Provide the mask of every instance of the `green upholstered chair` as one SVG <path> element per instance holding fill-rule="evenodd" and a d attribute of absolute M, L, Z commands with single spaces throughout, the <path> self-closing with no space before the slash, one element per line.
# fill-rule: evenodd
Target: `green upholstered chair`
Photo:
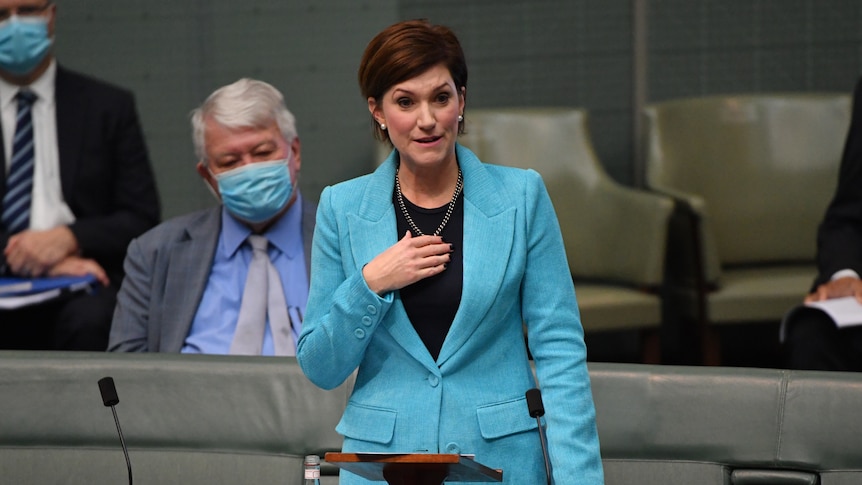
<path fill-rule="evenodd" d="M 678 288 L 672 294 L 683 315 L 699 323 L 703 361 L 714 366 L 721 362 L 720 340 L 716 326 L 737 323 L 778 322 L 787 309 L 800 302 L 815 276 L 816 230 L 835 187 L 842 149 L 850 118 L 850 94 L 817 94 L 728 95 L 674 100 L 650 104 L 645 108 L 646 146 L 645 178 L 648 188 L 673 196 L 690 218 L 672 238 L 671 246 L 683 248 L 667 259 Z"/>
<path fill-rule="evenodd" d="M 459 140 L 487 163 L 534 169 L 542 175 L 557 213 L 575 286 L 585 333 L 592 333 L 616 330 L 634 330 L 642 332 L 642 360 L 657 363 L 660 359 L 658 330 L 662 322 L 662 300 L 660 294 L 663 277 L 668 221 L 674 206 L 670 198 L 623 186 L 608 176 L 594 152 L 588 129 L 588 115 L 584 110 L 572 108 L 497 108 L 493 109 L 468 109 L 465 114 L 466 132 Z"/>

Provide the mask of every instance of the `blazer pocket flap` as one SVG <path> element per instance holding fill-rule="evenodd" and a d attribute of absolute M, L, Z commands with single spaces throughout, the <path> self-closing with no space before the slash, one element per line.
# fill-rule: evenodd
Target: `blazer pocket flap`
<path fill-rule="evenodd" d="M 537 421 L 529 415 L 526 398 L 519 398 L 514 400 L 486 405 L 477 408 L 477 414 L 480 431 L 483 438 L 488 439 L 493 439 L 537 428 Z"/>
<path fill-rule="evenodd" d="M 341 435 L 357 440 L 383 444 L 387 444 L 393 440 L 397 412 L 393 410 L 350 403 L 346 408 L 336 430 Z"/>

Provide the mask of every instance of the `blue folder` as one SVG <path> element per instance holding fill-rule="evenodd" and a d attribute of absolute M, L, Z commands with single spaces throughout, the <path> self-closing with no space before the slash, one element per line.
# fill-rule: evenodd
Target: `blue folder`
<path fill-rule="evenodd" d="M 9 277 L 0 277 L 0 297 L 22 296 L 42 293 L 47 291 L 56 290 L 75 292 L 75 291 L 88 290 L 98 285 L 98 281 L 94 275 L 85 275 L 83 276 L 66 276 L 31 278 Z"/>

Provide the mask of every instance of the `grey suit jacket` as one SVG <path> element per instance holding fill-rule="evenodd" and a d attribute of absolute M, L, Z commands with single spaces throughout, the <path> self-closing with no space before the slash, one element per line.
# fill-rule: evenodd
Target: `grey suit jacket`
<path fill-rule="evenodd" d="M 188 334 L 208 280 L 221 227 L 221 205 L 175 218 L 161 224 L 130 243 L 124 265 L 126 275 L 119 292 L 109 339 L 108 351 L 169 352 L 180 352 Z M 316 205 L 302 199 L 302 233 L 307 272 L 310 275 L 311 244 L 316 216 Z"/>

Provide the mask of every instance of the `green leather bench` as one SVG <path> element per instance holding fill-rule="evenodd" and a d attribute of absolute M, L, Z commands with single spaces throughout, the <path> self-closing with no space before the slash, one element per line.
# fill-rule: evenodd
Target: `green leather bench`
<path fill-rule="evenodd" d="M 795 485 L 857 485 L 862 483 L 862 374 L 788 371 L 784 370 L 717 367 L 652 366 L 625 364 L 591 364 L 590 369 L 607 484 L 665 485 L 670 484 Z"/>
<path fill-rule="evenodd" d="M 120 402 L 115 407 L 129 452 L 135 484 L 271 484 L 302 484 L 304 455 L 340 450 L 342 439 L 334 430 L 351 390 L 346 385 L 331 391 L 322 391 L 306 379 L 293 358 L 213 356 L 163 354 L 0 352 L 0 484 L 128 484 L 127 468 L 111 410 L 103 404 L 97 381 L 105 376 L 113 376 Z M 337 467 L 324 465 L 322 472 L 331 475 L 322 483 L 337 484 Z"/>
<path fill-rule="evenodd" d="M 13 352 L 0 352 L 0 484 L 126 484 L 126 466 L 110 408 L 104 407 L 97 383 L 104 376 L 114 377 L 120 401 L 116 409 L 128 447 L 136 484 L 301 484 L 303 456 L 339 450 L 342 438 L 333 431 L 350 392 L 350 382 L 332 391 L 319 390 L 303 376 L 294 359 L 156 354 Z M 657 366 L 592 362 L 590 366 L 607 485 L 767 485 L 845 485 L 862 483 L 862 375 L 736 368 Z M 324 485 L 337 483 L 337 467 L 323 463 Z"/>

